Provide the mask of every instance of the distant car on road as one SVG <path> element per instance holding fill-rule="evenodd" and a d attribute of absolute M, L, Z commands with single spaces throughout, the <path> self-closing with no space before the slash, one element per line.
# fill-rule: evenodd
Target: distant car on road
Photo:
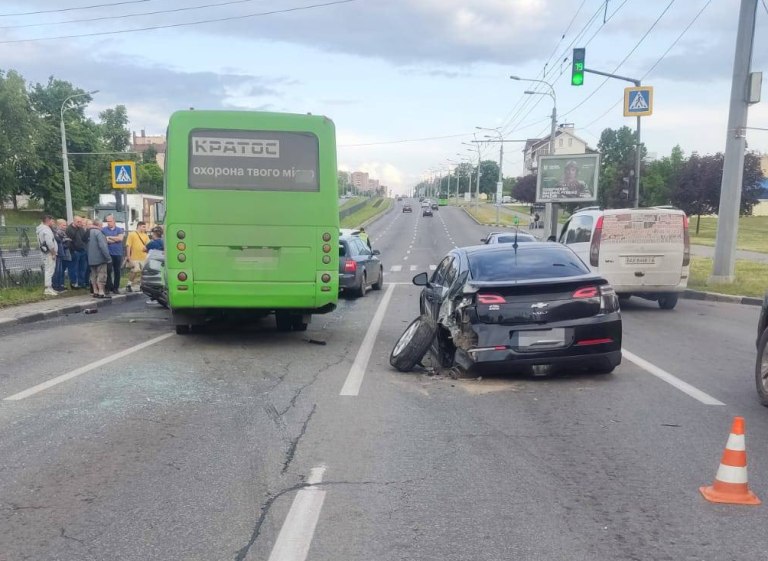
<path fill-rule="evenodd" d="M 763 300 L 762 309 L 758 323 L 757 338 L 757 354 L 755 372 L 757 390 L 761 403 L 768 408 L 768 292 Z"/>
<path fill-rule="evenodd" d="M 442 367 L 458 366 L 464 372 L 480 367 L 501 372 L 524 372 L 543 375 L 561 370 L 586 369 L 593 373 L 611 373 L 621 362 L 622 323 L 617 296 L 604 278 L 592 272 L 569 248 L 554 243 L 530 242 L 515 248 L 509 244 L 485 245 L 453 249 L 440 263 L 430 279 L 426 272 L 415 276 L 412 283 L 423 288 L 419 301 L 420 315 L 406 330 L 397 342 L 390 356 L 390 363 L 398 369 L 407 371 L 420 361 L 431 347 Z"/>
<path fill-rule="evenodd" d="M 339 238 L 339 287 L 340 291 L 352 293 L 359 297 L 365 296 L 369 287 L 375 290 L 380 290 L 383 285 L 383 266 L 379 257 L 379 250 L 372 250 L 357 235 L 344 235 Z"/>
<path fill-rule="evenodd" d="M 484 243 L 488 245 L 504 243 L 515 243 L 516 240 L 519 243 L 538 242 L 537 238 L 531 234 L 520 231 L 516 233 L 514 231 L 510 232 L 492 232 L 480 240 Z"/>
<path fill-rule="evenodd" d="M 439 204 L 436 202 L 432 202 L 431 205 L 431 209 L 434 210 L 439 210 Z"/>
<path fill-rule="evenodd" d="M 412 213 L 412 208 L 411 204 L 407 203 L 403 205 L 402 210 L 403 213 Z"/>
<path fill-rule="evenodd" d="M 426 216 L 433 217 L 433 212 L 430 206 L 425 206 L 423 207 L 422 208 L 422 216 L 424 217 Z"/>

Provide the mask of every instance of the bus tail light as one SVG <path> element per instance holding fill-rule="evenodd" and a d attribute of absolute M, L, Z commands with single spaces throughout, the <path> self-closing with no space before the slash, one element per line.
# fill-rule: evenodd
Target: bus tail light
<path fill-rule="evenodd" d="M 331 281 L 331 277 L 329 274 L 325 273 L 321 276 L 321 278 L 322 282 L 327 283 L 328 283 Z"/>
<path fill-rule="evenodd" d="M 331 246 L 328 244 L 324 244 L 322 248 L 323 252 L 326 253 L 330 253 L 331 250 Z"/>
<path fill-rule="evenodd" d="M 331 261 L 331 257 L 328 255 L 324 255 L 322 258 L 323 265 L 324 264 L 328 265 Z"/>
<path fill-rule="evenodd" d="M 323 241 L 325 242 L 329 242 L 331 239 L 331 234 L 327 232 L 325 232 L 322 237 Z"/>
<path fill-rule="evenodd" d="M 354 260 L 348 259 L 345 263 L 344 268 L 344 272 L 347 273 L 355 273 L 357 270 L 357 264 Z"/>
<path fill-rule="evenodd" d="M 186 281 L 188 277 L 186 273 L 184 272 L 179 272 L 177 276 L 178 280 L 184 282 L 182 281 Z"/>
<path fill-rule="evenodd" d="M 176 246 L 178 251 L 185 251 L 186 249 L 186 244 L 183 242 L 179 242 Z"/>
<path fill-rule="evenodd" d="M 598 217 L 595 229 L 592 238 L 590 248 L 590 264 L 593 268 L 599 266 L 599 254 L 603 223 L 603 217 L 602 215 Z"/>
<path fill-rule="evenodd" d="M 183 253 L 179 253 L 177 257 L 178 261 L 181 262 L 185 262 L 186 260 L 186 255 Z"/>
<path fill-rule="evenodd" d="M 182 240 L 185 239 L 186 235 L 185 231 L 181 230 L 179 230 L 178 229 L 177 234 L 178 239 Z"/>

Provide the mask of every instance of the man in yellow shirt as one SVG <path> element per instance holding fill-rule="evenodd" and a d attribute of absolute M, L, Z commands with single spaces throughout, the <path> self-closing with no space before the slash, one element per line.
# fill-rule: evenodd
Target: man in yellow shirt
<path fill-rule="evenodd" d="M 147 227 L 145 222 L 141 221 L 137 223 L 137 229 L 129 233 L 126 242 L 126 260 L 129 270 L 127 290 L 129 292 L 140 289 L 141 273 L 146 260 L 147 255 L 145 248 L 149 240 L 147 233 Z"/>

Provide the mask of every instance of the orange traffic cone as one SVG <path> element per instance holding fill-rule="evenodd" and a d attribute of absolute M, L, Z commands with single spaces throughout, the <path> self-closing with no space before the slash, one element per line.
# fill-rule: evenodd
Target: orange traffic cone
<path fill-rule="evenodd" d="M 745 423 L 743 417 L 734 417 L 732 427 L 713 486 L 700 487 L 701 494 L 710 502 L 750 505 L 756 505 L 761 504 L 760 499 L 750 491 L 748 487 L 746 450 L 745 445 Z"/>

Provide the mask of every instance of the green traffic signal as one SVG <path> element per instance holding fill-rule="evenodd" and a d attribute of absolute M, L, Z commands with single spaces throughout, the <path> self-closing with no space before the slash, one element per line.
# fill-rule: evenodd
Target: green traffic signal
<path fill-rule="evenodd" d="M 585 48 L 573 48 L 572 67 L 572 79 L 571 81 L 572 85 L 579 86 L 583 85 L 584 81 L 585 57 Z"/>

